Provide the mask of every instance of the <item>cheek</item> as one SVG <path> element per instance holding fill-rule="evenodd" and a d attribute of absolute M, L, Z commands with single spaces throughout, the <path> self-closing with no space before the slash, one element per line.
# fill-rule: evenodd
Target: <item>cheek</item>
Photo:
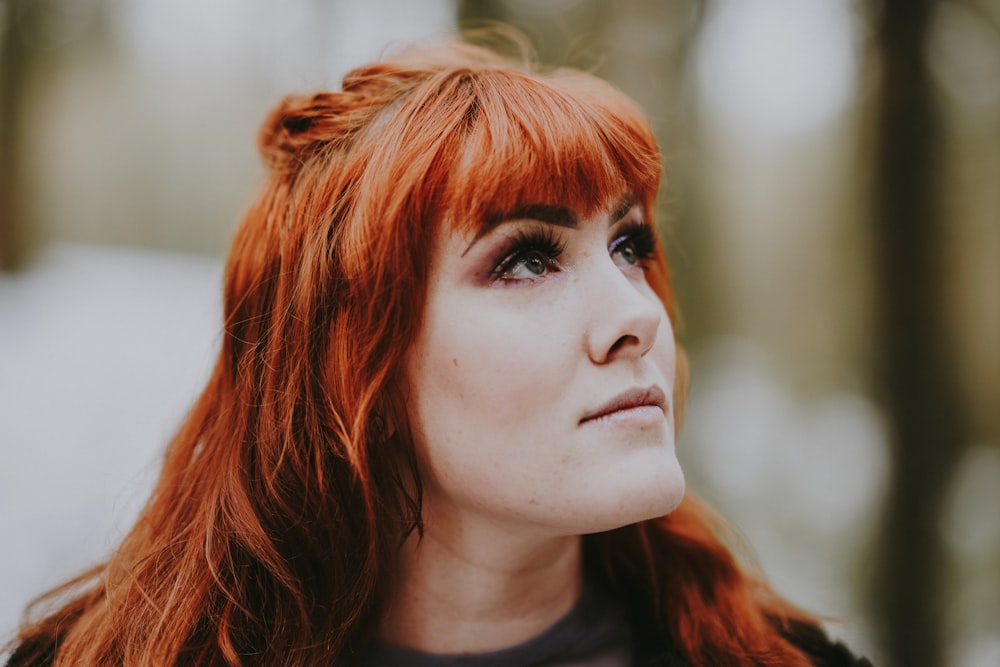
<path fill-rule="evenodd" d="M 487 484 L 509 466 L 523 465 L 523 456 L 537 450 L 537 443 L 549 434 L 557 401 L 568 382 L 573 367 L 566 350 L 571 349 L 561 332 L 541 327 L 533 317 L 512 315 L 509 309 L 492 309 L 471 301 L 461 301 L 448 308 L 429 310 L 423 331 L 412 347 L 406 363 L 409 392 L 408 410 L 416 447 L 425 468 L 439 478 L 470 478 L 473 484 Z"/>
<path fill-rule="evenodd" d="M 560 386 L 570 368 L 569 350 L 573 349 L 566 334 L 568 327 L 559 325 L 565 320 L 548 312 L 549 317 L 536 317 L 533 310 L 520 312 L 500 306 L 482 304 L 473 299 L 462 299 L 430 311 L 422 333 L 411 350 L 408 369 L 412 393 L 420 404 L 452 405 L 457 412 L 486 417 L 503 412 L 520 413 L 522 406 L 536 404 Z"/>
<path fill-rule="evenodd" d="M 656 341 L 648 354 L 648 358 L 661 373 L 668 387 L 675 387 L 678 367 L 677 346 L 671 321 L 665 310 L 661 315 L 660 324 L 658 328 Z"/>

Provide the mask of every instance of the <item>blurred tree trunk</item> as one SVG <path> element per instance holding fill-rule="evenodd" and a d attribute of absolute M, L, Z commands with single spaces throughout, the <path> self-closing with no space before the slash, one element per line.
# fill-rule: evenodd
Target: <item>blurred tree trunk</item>
<path fill-rule="evenodd" d="M 884 0 L 875 19 L 881 83 L 877 109 L 877 138 L 875 147 L 874 224 L 877 291 L 878 372 L 891 427 L 892 474 L 874 591 L 889 665 L 904 667 L 944 665 L 944 551 L 938 524 L 945 492 L 966 441 L 957 378 L 943 318 L 946 277 L 943 269 L 940 189 L 942 182 L 940 132 L 925 55 L 925 45 L 933 16 L 934 0 Z"/>
<path fill-rule="evenodd" d="M 599 21 L 600 3 L 593 0 L 585 0 L 574 5 L 569 11 L 549 12 L 541 2 L 536 8 L 537 12 L 526 16 L 523 10 L 502 0 L 460 0 L 458 4 L 458 20 L 461 28 L 500 24 L 513 27 L 527 37 L 535 51 L 538 61 L 550 65 L 573 66 L 584 68 L 592 67 L 595 54 L 592 43 L 601 30 Z"/>
<path fill-rule="evenodd" d="M 17 268 L 23 260 L 25 237 L 21 222 L 22 160 L 21 132 L 22 106 L 25 87 L 25 72 L 28 55 L 22 35 L 24 24 L 31 12 L 29 6 L 30 0 L 0 0 L 0 50 L 0 270 L 9 270 Z"/>

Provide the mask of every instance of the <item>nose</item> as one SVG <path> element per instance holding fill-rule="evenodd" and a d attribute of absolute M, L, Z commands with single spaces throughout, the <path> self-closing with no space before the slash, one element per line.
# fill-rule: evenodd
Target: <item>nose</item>
<path fill-rule="evenodd" d="M 610 270 L 605 267 L 595 278 L 587 292 L 587 299 L 591 315 L 585 343 L 588 355 L 594 363 L 604 364 L 623 357 L 641 358 L 651 349 L 655 341 L 664 311 L 658 298 L 650 289 L 644 289 L 609 260 Z"/>

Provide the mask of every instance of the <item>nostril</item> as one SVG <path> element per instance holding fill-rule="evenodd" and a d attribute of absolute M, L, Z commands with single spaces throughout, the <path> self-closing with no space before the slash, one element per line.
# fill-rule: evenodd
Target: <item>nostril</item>
<path fill-rule="evenodd" d="M 629 345 L 639 344 L 638 338 L 634 335 L 628 334 L 629 335 L 624 335 L 617 339 L 608 351 L 608 356 L 610 357 L 623 348 Z"/>

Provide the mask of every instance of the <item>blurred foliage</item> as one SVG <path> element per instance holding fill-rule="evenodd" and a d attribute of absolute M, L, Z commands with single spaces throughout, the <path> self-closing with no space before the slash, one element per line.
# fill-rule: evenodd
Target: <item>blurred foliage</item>
<path fill-rule="evenodd" d="M 1000 538 L 983 527 L 997 523 L 982 474 L 994 481 L 1000 434 L 1000 187 L 1000 0 L 884 0 L 872 3 L 826 0 L 783 6 L 749 0 L 458 0 L 454 16 L 464 26 L 500 21 L 522 30 L 545 63 L 583 67 L 611 80 L 647 110 L 664 153 L 665 176 L 659 214 L 683 311 L 680 334 L 708 386 L 721 339 L 748 341 L 765 351 L 783 390 L 748 381 L 740 404 L 790 394 L 806 405 L 830 407 L 829 396 L 876 397 L 885 421 L 885 449 L 853 464 L 874 467 L 886 459 L 894 481 L 886 490 L 886 528 L 879 532 L 871 521 L 830 534 L 846 542 L 839 555 L 857 565 L 850 598 L 861 609 L 866 579 L 882 597 L 872 608 L 883 623 L 888 664 L 970 664 L 976 647 L 1000 625 Z M 336 85 L 338 63 L 360 42 L 382 45 L 401 39 L 387 25 L 421 3 L 400 3 L 393 17 L 359 3 L 294 0 L 280 5 L 254 0 L 239 6 L 152 3 L 145 0 L 1 0 L 0 39 L 0 266 L 25 266 L 35 245 L 54 241 L 129 245 L 220 255 L 261 174 L 252 139 L 266 108 L 288 90 Z M 773 456 L 791 460 L 810 449 L 785 432 Z M 710 481 L 718 461 L 692 453 L 692 477 Z M 874 426 L 852 431 L 875 451 Z M 812 57 L 830 41 L 841 60 Z M 838 409 L 869 415 L 857 402 L 841 401 Z M 866 559 L 861 548 L 869 538 L 880 559 Z M 740 517 L 740 497 L 726 513 Z M 827 19 L 847 14 L 846 28 Z M 704 423 L 727 418 L 713 412 Z"/>

